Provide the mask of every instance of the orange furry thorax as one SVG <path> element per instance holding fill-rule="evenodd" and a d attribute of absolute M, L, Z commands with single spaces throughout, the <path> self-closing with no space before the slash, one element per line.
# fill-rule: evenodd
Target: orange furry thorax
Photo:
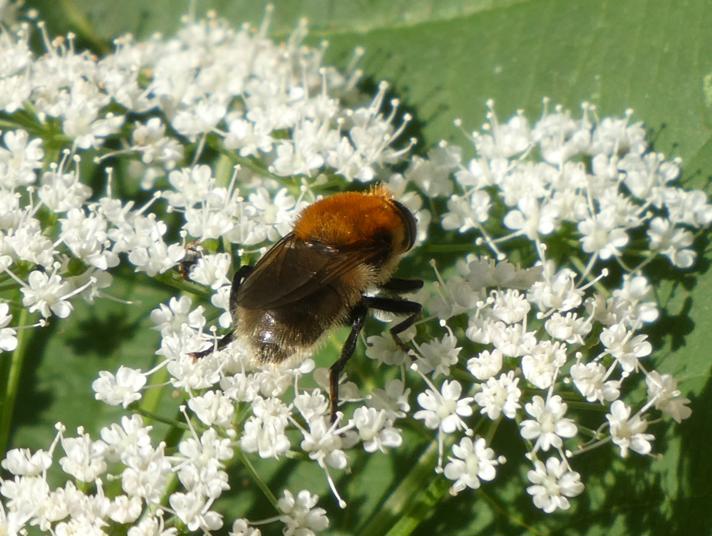
<path fill-rule="evenodd" d="M 383 240 L 384 236 L 391 237 L 403 227 L 403 222 L 398 210 L 394 207 L 391 194 L 385 187 L 380 186 L 363 193 L 359 192 L 348 192 L 336 194 L 317 201 L 303 210 L 294 226 L 294 234 L 298 239 L 306 241 L 316 241 L 335 247 L 346 247 L 366 244 L 378 240 Z"/>

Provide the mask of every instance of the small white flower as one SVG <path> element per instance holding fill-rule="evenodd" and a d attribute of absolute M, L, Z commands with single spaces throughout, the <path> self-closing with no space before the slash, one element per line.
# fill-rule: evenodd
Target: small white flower
<path fill-rule="evenodd" d="M 294 398 L 294 405 L 299 411 L 307 422 L 324 417 L 329 409 L 329 402 L 320 390 L 316 389 L 311 392 L 305 392 L 301 393 Z"/>
<path fill-rule="evenodd" d="M 614 222 L 600 217 L 594 217 L 584 220 L 578 224 L 578 230 L 583 235 L 582 242 L 582 247 L 585 252 L 598 254 L 602 260 L 608 259 L 612 256 L 621 256 L 621 250 L 628 242 L 629 238 L 624 229 L 614 226 Z"/>
<path fill-rule="evenodd" d="M 646 382 L 649 400 L 654 400 L 654 404 L 655 408 L 672 417 L 675 421 L 679 423 L 683 420 L 689 418 L 691 414 L 691 409 L 686 405 L 690 403 L 690 400 L 683 396 L 677 387 L 677 383 L 671 375 L 667 374 L 662 375 L 656 371 L 651 371 L 646 377 Z"/>
<path fill-rule="evenodd" d="M 419 345 L 418 350 L 417 365 L 419 370 L 424 374 L 432 373 L 432 377 L 436 378 L 441 375 L 448 376 L 450 372 L 450 367 L 454 365 L 458 362 L 458 357 L 461 347 L 456 346 L 457 340 L 452 334 L 446 334 L 441 340 L 436 339 Z"/>
<path fill-rule="evenodd" d="M 288 422 L 289 409 L 278 399 L 273 398 L 267 399 L 257 397 L 253 402 L 253 411 L 254 415 L 245 422 L 240 442 L 241 448 L 247 452 L 257 452 L 263 458 L 275 458 L 288 451 L 291 444 L 285 433 Z"/>
<path fill-rule="evenodd" d="M 516 411 L 520 406 L 519 399 L 521 395 L 521 391 L 518 387 L 519 378 L 515 376 L 514 371 L 509 371 L 508 373 L 502 374 L 496 378 L 489 378 L 485 384 L 481 386 L 481 390 L 474 395 L 474 400 L 481 408 L 480 413 L 487 415 L 489 419 L 494 420 L 498 418 L 502 413 L 506 417 L 511 419 L 515 417 Z"/>
<path fill-rule="evenodd" d="M 652 350 L 651 344 L 646 340 L 648 336 L 644 335 L 633 336 L 633 332 L 626 329 L 623 324 L 619 323 L 606 328 L 601 332 L 600 339 L 606 349 L 620 364 L 625 372 L 633 372 L 637 367 L 638 363 L 638 359 L 649 355 Z"/>
<path fill-rule="evenodd" d="M 259 387 L 253 375 L 239 372 L 231 376 L 225 376 L 220 379 L 220 387 L 225 396 L 237 401 L 251 402 L 259 393 Z"/>
<path fill-rule="evenodd" d="M 656 217 L 650 222 L 647 233 L 650 238 L 650 249 L 657 250 L 669 258 L 673 265 L 680 268 L 690 268 L 694 263 L 697 254 L 690 247 L 693 242 L 693 234 L 684 229 L 674 227 L 671 222 L 662 218 Z"/>
<path fill-rule="evenodd" d="M 366 356 L 377 361 L 387 365 L 400 365 L 406 362 L 407 356 L 400 346 L 395 341 L 393 337 L 388 334 L 386 335 L 379 335 L 369 336 L 366 341 Z"/>
<path fill-rule="evenodd" d="M 196 492 L 185 493 L 177 492 L 170 495 L 169 500 L 170 505 L 182 522 L 185 523 L 190 531 L 196 531 L 201 528 L 204 531 L 210 531 L 220 529 L 223 523 L 220 514 L 209 510 L 213 499 L 207 499 Z"/>
<path fill-rule="evenodd" d="M 388 419 L 386 411 L 377 409 L 370 407 L 359 407 L 354 411 L 353 422 L 358 432 L 360 441 L 362 441 L 365 452 L 375 452 L 377 449 L 384 453 L 386 448 L 392 448 L 400 446 L 402 442 L 402 438 L 399 430 L 392 425 L 392 421 Z"/>
<path fill-rule="evenodd" d="M 418 402 L 423 409 L 414 414 L 414 419 L 423 419 L 427 427 L 433 429 L 438 428 L 444 432 L 449 434 L 466 427 L 461 418 L 472 415 L 472 397 L 460 398 L 462 388 L 459 382 L 445 380 L 442 385 L 440 393 L 429 389 L 417 396 Z"/>
<path fill-rule="evenodd" d="M 504 457 L 496 458 L 493 450 L 487 446 L 484 438 L 478 437 L 473 440 L 468 437 L 463 437 L 459 443 L 453 446 L 453 456 L 449 457 L 449 462 L 444 469 L 445 477 L 456 482 L 450 487 L 450 493 L 455 495 L 467 487 L 474 489 L 480 488 L 480 480 L 491 481 L 496 477 L 496 466 L 504 462 Z"/>
<path fill-rule="evenodd" d="M 536 303 L 541 311 L 546 311 L 553 309 L 563 313 L 577 307 L 582 303 L 583 295 L 583 291 L 576 288 L 575 282 L 577 274 L 568 268 L 564 268 L 555 273 L 553 263 L 547 262 L 543 280 L 535 282 L 528 292 L 528 299 Z"/>
<path fill-rule="evenodd" d="M 530 403 L 525 404 L 526 412 L 535 419 L 521 421 L 521 434 L 523 438 L 536 441 L 533 448 L 535 453 L 539 448 L 545 452 L 551 447 L 561 448 L 563 444 L 562 438 L 573 438 L 577 432 L 577 428 L 573 420 L 563 417 L 567 411 L 567 406 L 558 395 L 553 395 L 545 401 L 542 397 L 535 395 Z"/>
<path fill-rule="evenodd" d="M 517 209 L 512 210 L 506 214 L 503 223 L 509 228 L 515 230 L 520 231 L 531 240 L 535 240 L 541 235 L 547 235 L 553 232 L 558 218 L 558 214 L 556 208 L 552 205 L 548 203 L 543 203 L 533 197 L 528 196 L 519 200 L 517 204 Z"/>
<path fill-rule="evenodd" d="M 3 502 L 10 514 L 16 513 L 15 521 L 24 526 L 24 520 L 29 520 L 37 515 L 38 509 L 43 502 L 48 500 L 50 493 L 49 485 L 44 477 L 38 476 L 34 476 L 20 477 L 16 476 L 13 480 L 5 479 L 0 482 L 0 492 L 5 499 Z"/>
<path fill-rule="evenodd" d="M 0 302 L 0 350 L 9 352 L 14 351 L 17 346 L 17 336 L 15 329 L 11 327 L 7 327 L 10 323 L 12 319 L 12 316 L 9 312 L 9 308 L 8 303 Z"/>
<path fill-rule="evenodd" d="M 261 531 L 257 528 L 249 526 L 249 522 L 244 519 L 238 519 L 233 522 L 231 530 L 228 534 L 228 536 L 261 536 Z"/>
<path fill-rule="evenodd" d="M 60 465 L 64 472 L 83 482 L 92 482 L 98 477 L 106 471 L 107 466 L 105 458 L 106 444 L 100 440 L 94 441 L 80 429 L 78 438 L 62 438 L 61 443 L 66 455 L 59 460 Z"/>
<path fill-rule="evenodd" d="M 60 318 L 64 318 L 68 317 L 74 307 L 65 298 L 71 291 L 68 284 L 57 274 L 53 274 L 49 276 L 45 273 L 40 271 L 34 271 L 29 274 L 27 286 L 22 288 L 23 298 L 23 305 L 28 308 L 30 312 L 38 311 L 44 318 L 48 318 L 53 314 Z"/>
<path fill-rule="evenodd" d="M 467 361 L 467 367 L 471 374 L 479 380 L 484 381 L 498 374 L 502 367 L 503 358 L 502 354 L 499 350 L 495 349 L 492 352 L 484 350 L 475 357 L 472 358 Z"/>
<path fill-rule="evenodd" d="M 551 457 L 546 460 L 546 465 L 537 459 L 534 463 L 534 470 L 528 471 L 528 478 L 532 485 L 527 488 L 527 492 L 531 495 L 535 506 L 547 513 L 550 513 L 558 509 L 567 510 L 570 505 L 568 498 L 578 495 L 583 491 L 584 487 L 580 480 L 580 474 L 571 470 L 567 463 L 561 461 L 555 457 Z"/>
<path fill-rule="evenodd" d="M 310 459 L 315 460 L 322 466 L 328 465 L 337 469 L 345 469 L 348 464 L 348 459 L 342 449 L 342 438 L 328 423 L 326 417 L 321 417 L 309 421 L 309 432 L 304 431 L 304 438 L 301 444 L 301 448 L 309 455 Z M 373 452 L 375 448 L 371 450 L 365 449 L 369 452 Z"/>
<path fill-rule="evenodd" d="M 157 518 L 153 517 L 147 517 L 142 519 L 128 530 L 128 536 L 177 536 L 178 533 L 176 528 L 164 528 L 164 523 L 162 517 Z"/>
<path fill-rule="evenodd" d="M 386 411 L 389 418 L 393 419 L 406 417 L 410 409 L 410 405 L 408 400 L 410 391 L 400 379 L 395 379 L 388 382 L 385 389 L 375 389 L 371 394 L 369 401 L 369 405 L 377 409 Z"/>
<path fill-rule="evenodd" d="M 533 331 L 527 331 L 525 323 L 519 323 L 507 325 L 500 321 L 489 321 L 486 326 L 489 338 L 496 349 L 500 350 L 504 356 L 517 357 L 527 354 L 533 349 L 537 341 Z"/>
<path fill-rule="evenodd" d="M 173 333 L 180 333 L 182 326 L 186 325 L 198 331 L 202 329 L 206 322 L 203 313 L 203 306 L 199 306 L 195 309 L 191 311 L 191 299 L 185 296 L 178 298 L 170 298 L 168 306 L 160 304 L 158 309 L 152 310 L 150 316 L 151 320 L 156 326 L 163 336 Z"/>
<path fill-rule="evenodd" d="M 580 345 L 584 344 L 584 340 L 593 327 L 591 321 L 586 318 L 578 316 L 576 313 L 570 312 L 563 314 L 557 312 L 551 315 L 545 322 L 545 331 L 553 338 L 571 344 L 576 344 Z"/>
<path fill-rule="evenodd" d="M 126 459 L 122 456 L 122 461 L 127 464 L 121 475 L 121 481 L 122 489 L 130 496 L 137 496 L 144 499 L 148 503 L 159 504 L 165 492 L 165 487 L 174 471 L 173 467 L 166 457 L 164 452 L 165 444 L 161 443 L 157 448 L 147 448 L 141 449 L 141 455 Z"/>
<path fill-rule="evenodd" d="M 231 262 L 230 255 L 226 253 L 221 253 L 214 255 L 205 255 L 200 258 L 195 266 L 190 272 L 190 278 L 196 282 L 210 287 L 215 290 L 222 286 L 230 283 L 227 277 Z"/>
<path fill-rule="evenodd" d="M 286 525 L 282 533 L 286 536 L 312 536 L 318 532 L 323 531 L 329 527 L 329 521 L 326 515 L 326 511 L 321 508 L 315 508 L 318 500 L 317 495 L 313 495 L 307 490 L 301 490 L 295 498 L 288 490 L 284 490 L 283 497 L 279 499 L 278 504 L 279 510 L 283 513 L 278 517 Z"/>
<path fill-rule="evenodd" d="M 95 398 L 104 402 L 110 405 L 122 405 L 125 409 L 134 401 L 140 400 L 141 396 L 141 392 L 147 381 L 144 373 L 138 369 L 134 369 L 124 366 L 120 366 L 115 375 L 107 371 L 100 371 L 99 376 L 92 384 L 92 388 L 95 393 Z"/>
<path fill-rule="evenodd" d="M 632 276 L 626 275 L 620 288 L 613 291 L 612 307 L 618 317 L 619 321 L 624 321 L 628 326 L 641 325 L 638 323 L 652 323 L 658 318 L 659 314 L 656 302 L 653 297 L 653 288 L 645 277 L 641 276 Z"/>
<path fill-rule="evenodd" d="M 508 324 L 513 324 L 521 322 L 525 319 L 531 308 L 524 295 L 517 290 L 511 289 L 504 291 L 495 290 L 490 295 L 494 302 L 491 307 L 491 313 L 494 318 Z"/>
<path fill-rule="evenodd" d="M 137 497 L 128 497 L 125 495 L 119 495 L 113 499 L 109 515 L 112 520 L 122 524 L 132 523 L 138 519 L 142 511 L 142 505 L 141 500 Z"/>
<path fill-rule="evenodd" d="M 448 230 L 457 229 L 461 234 L 471 229 L 477 229 L 479 225 L 487 221 L 491 204 L 489 194 L 481 189 L 473 192 L 470 196 L 462 196 L 454 195 L 449 198 L 447 204 L 448 212 L 443 215 L 441 224 L 444 229 Z"/>
<path fill-rule="evenodd" d="M 533 349 L 531 353 L 526 355 L 522 359 L 522 371 L 524 376 L 528 382 L 540 389 L 548 389 L 554 381 L 558 370 L 566 363 L 566 353 L 567 349 L 565 344 L 557 342 L 546 341 L 540 341 Z"/>
<path fill-rule="evenodd" d="M 505 288 L 514 288 L 522 290 L 528 289 L 537 281 L 541 279 L 542 275 L 542 267 L 538 266 L 533 268 L 525 269 L 520 269 L 508 261 L 499 262 L 495 264 L 491 259 L 477 259 L 469 263 L 468 268 L 468 281 L 476 288 L 490 288 L 494 287 Z"/>
<path fill-rule="evenodd" d="M 123 416 L 120 424 L 115 423 L 101 429 L 100 434 L 101 438 L 107 446 L 106 457 L 108 461 L 119 461 L 128 466 L 136 466 L 142 464 L 144 459 L 149 459 L 153 453 L 153 448 L 151 444 L 151 439 L 149 434 L 151 427 L 144 426 L 142 419 L 139 415 L 134 414 L 129 417 Z"/>
<path fill-rule="evenodd" d="M 619 398 L 620 394 L 620 381 L 614 380 L 606 380 L 607 374 L 606 368 L 602 364 L 595 362 L 588 363 L 576 363 L 570 368 L 570 373 L 576 387 L 589 402 L 610 402 Z"/>
<path fill-rule="evenodd" d="M 631 408 L 618 399 L 611 404 L 611 412 L 605 416 L 609 423 L 612 441 L 620 448 L 620 453 L 622 457 L 627 457 L 629 449 L 640 454 L 649 454 L 652 448 L 650 442 L 654 439 L 654 435 L 644 433 L 647 427 L 647 421 L 638 415 L 631 416 Z"/>
<path fill-rule="evenodd" d="M 47 452 L 43 450 L 39 450 L 33 453 L 28 449 L 10 449 L 7 453 L 5 458 L 0 465 L 6 470 L 17 476 L 37 476 L 45 472 L 51 466 L 52 462 L 51 455 Z"/>
<path fill-rule="evenodd" d="M 188 400 L 188 406 L 202 422 L 209 426 L 217 425 L 218 426 L 228 427 L 231 423 L 232 418 L 234 414 L 234 407 L 230 399 L 220 391 L 208 391 L 200 396 L 193 397 Z"/>

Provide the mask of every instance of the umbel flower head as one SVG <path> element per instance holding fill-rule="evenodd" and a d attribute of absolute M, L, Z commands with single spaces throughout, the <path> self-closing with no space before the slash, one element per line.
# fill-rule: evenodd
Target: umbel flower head
<path fill-rule="evenodd" d="M 73 38 L 51 41 L 40 27 L 47 51 L 37 56 L 29 49 L 30 26 L 15 26 L 0 37 L 0 109 L 6 118 L 0 152 L 0 270 L 16 299 L 0 298 L 0 351 L 16 350 L 20 331 L 71 315 L 79 298 L 89 301 L 111 296 L 112 270 L 121 265 L 152 280 L 186 290 L 157 305 L 149 317 L 160 337 L 152 364 L 100 372 L 92 385 L 97 401 L 122 408 L 124 416 L 93 434 L 59 425 L 47 450 L 11 449 L 2 461 L 0 535 L 37 529 L 49 534 L 208 534 L 231 527 L 230 534 L 258 536 L 263 525 L 280 523 L 284 534 L 312 535 L 330 528 L 328 499 L 308 488 L 271 490 L 257 470 L 297 459 L 316 468 L 339 506 L 349 508 L 349 496 L 339 488 L 369 456 L 386 456 L 408 444 L 409 431 L 435 436 L 437 447 L 425 460 L 456 494 L 498 485 L 502 463 L 526 465 L 521 488 L 544 513 L 569 508 L 589 476 L 576 471 L 577 456 L 598 447 L 613 448 L 622 458 L 655 452 L 655 421 L 668 416 L 679 423 L 691 413 L 674 377 L 654 370 L 654 347 L 646 333 L 659 317 L 648 269 L 659 256 L 678 270 L 695 264 L 694 234 L 712 223 L 712 208 L 704 193 L 679 186 L 681 162 L 650 150 L 641 124 L 628 111 L 621 117 L 599 118 L 593 106 L 584 104 L 579 115 L 545 103 L 541 118 L 532 124 L 522 112 L 502 123 L 489 102 L 487 124 L 463 138 L 475 155 L 463 162 L 463 148 L 443 142 L 422 155 L 410 155 L 414 141 L 402 139 L 409 119 L 382 84 L 368 98 L 357 91 L 358 70 L 341 71 L 322 65 L 324 49 L 305 46 L 302 25 L 280 46 L 267 38 L 268 19 L 260 30 L 233 27 L 211 15 L 206 20 L 187 20 L 175 36 L 136 41 L 130 35 L 116 39 L 114 51 L 101 58 L 75 50 Z M 427 286 L 414 297 L 425 309 L 422 319 L 402 336 L 408 348 L 395 344 L 386 326 L 368 336 L 366 353 L 375 372 L 363 385 L 341 378 L 338 420 L 330 421 L 327 374 L 321 354 L 284 367 L 250 368 L 248 350 L 238 342 L 196 361 L 192 354 L 215 343 L 217 333 L 231 327 L 230 282 L 239 258 L 254 262 L 268 245 L 288 233 L 300 210 L 326 193 L 330 182 L 345 190 L 372 181 L 382 181 L 417 218 L 416 247 L 432 236 L 467 245 L 472 251 L 450 266 L 433 258 Z M 249 479 L 274 507 L 273 517 L 225 519 L 225 493 Z M 149 412 L 142 406 L 150 389 L 169 389 L 178 419 Z M 521 438 L 518 458 L 500 456 L 496 432 L 504 427 Z M 82 164 L 90 158 L 107 180 L 102 192 L 90 189 Z M 142 201 L 120 198 L 116 182 L 140 183 Z M 157 435 L 158 422 L 169 421 L 170 434 Z M 642 379 L 647 388 L 644 399 L 632 387 Z M 183 267 L 188 283 L 176 274 Z"/>

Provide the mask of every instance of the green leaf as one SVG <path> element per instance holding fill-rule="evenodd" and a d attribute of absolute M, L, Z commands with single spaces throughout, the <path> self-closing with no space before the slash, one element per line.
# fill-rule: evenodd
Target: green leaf
<path fill-rule="evenodd" d="M 329 40 L 328 61 L 345 67 L 356 45 L 367 49 L 361 64 L 367 85 L 389 80 L 392 93 L 415 118 L 408 133 L 420 138 L 419 152 L 443 139 L 466 146 L 466 138 L 451 123 L 461 117 L 465 130 L 477 129 L 484 118 L 486 99 L 494 98 L 501 121 L 522 108 L 532 120 L 540 114 L 542 96 L 576 111 L 583 100 L 596 104 L 600 115 L 621 114 L 630 107 L 649 130 L 655 150 L 683 158 L 687 185 L 709 190 L 712 161 L 710 78 L 712 74 L 712 13 L 706 0 L 658 1 L 654 0 L 592 1 L 575 0 L 487 1 L 275 1 L 272 32 L 283 39 L 304 15 L 312 21 L 312 41 Z M 573 462 L 588 485 L 570 511 L 548 516 L 535 509 L 526 494 L 526 471 L 513 429 L 496 438 L 494 448 L 509 458 L 495 484 L 485 485 L 485 494 L 462 494 L 452 499 L 445 496 L 433 503 L 428 516 L 418 516 L 413 535 L 532 534 L 610 535 L 703 534 L 712 532 L 712 519 L 705 510 L 711 496 L 712 462 L 707 450 L 712 431 L 712 393 L 709 350 L 712 346 L 712 276 L 710 251 L 697 264 L 698 273 L 678 276 L 663 265 L 655 267 L 665 313 L 650 335 L 658 351 L 653 361 L 662 372 L 673 372 L 682 380 L 681 389 L 692 399 L 693 417 L 681 425 L 656 424 L 658 462 L 634 457 L 621 461 L 613 450 L 600 449 Z M 156 339 L 146 340 L 145 312 L 119 320 L 102 304 L 84 310 L 33 340 L 33 365 L 24 381 L 25 401 L 14 439 L 18 445 L 46 445 L 54 420 L 63 419 L 75 424 L 105 420 L 110 412 L 91 402 L 90 383 L 99 368 L 113 368 L 121 362 L 145 363 Z M 56 33 L 74 29 L 94 50 L 106 50 L 114 36 L 128 31 L 143 37 L 155 31 L 172 32 L 178 27 L 180 11 L 189 7 L 174 0 L 139 1 L 75 0 L 48 2 L 30 2 Z M 336 482 L 351 505 L 339 513 L 334 502 L 321 505 L 330 510 L 333 534 L 353 534 L 351 529 L 378 514 L 381 503 L 392 504 L 398 489 L 388 483 L 407 476 L 419 459 L 417 444 L 395 453 L 373 458 Z M 327 491 L 323 475 L 310 464 L 290 460 L 273 471 L 269 485 L 276 493 L 284 487 Z M 247 19 L 258 25 L 264 13 L 264 2 L 226 1 L 196 2 L 200 11 L 210 8 L 237 24 Z M 107 325 L 124 327 L 126 336 L 97 337 Z M 419 499 L 416 493 L 401 505 L 404 519 Z M 390 516 L 382 534 L 398 526 L 397 516 Z M 709 248 L 709 237 L 703 237 L 699 246 Z M 242 513 L 251 501 L 240 498 Z"/>

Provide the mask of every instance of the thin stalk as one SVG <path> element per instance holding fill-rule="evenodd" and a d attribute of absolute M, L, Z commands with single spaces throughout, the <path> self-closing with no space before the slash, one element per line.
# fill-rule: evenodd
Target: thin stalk
<path fill-rule="evenodd" d="M 442 477 L 433 475 L 438 453 L 437 442 L 432 442 L 412 465 L 412 468 L 385 500 L 375 515 L 353 533 L 363 536 L 403 536 L 411 533 L 423 519 L 430 515 L 433 510 L 432 506 L 440 502 L 447 494 L 448 484 Z"/>
<path fill-rule="evenodd" d="M 189 429 L 187 425 L 183 423 L 174 420 L 170 418 L 164 417 L 152 411 L 147 410 L 140 406 L 135 411 L 139 414 L 151 420 L 165 424 L 177 429 L 181 430 L 181 433 Z"/>
<path fill-rule="evenodd" d="M 26 353 L 27 345 L 29 340 L 28 329 L 19 329 L 17 333 L 17 346 L 12 355 L 10 369 L 7 381 L 5 394 L 2 407 L 2 415 L 0 419 L 0 452 L 4 454 L 7 449 L 13 417 L 15 404 L 19 388 L 19 384 Z M 23 327 L 27 322 L 28 313 L 25 307 L 20 309 L 20 313 L 17 326 Z"/>
<path fill-rule="evenodd" d="M 103 39 L 99 35 L 94 29 L 93 25 L 87 18 L 81 8 L 72 0 L 61 0 L 62 11 L 69 21 L 73 29 L 81 38 L 90 43 L 94 50 L 105 54 L 111 52 L 111 46 Z"/>
<path fill-rule="evenodd" d="M 409 535 L 426 519 L 434 512 L 434 507 L 443 500 L 446 495 L 449 488 L 449 484 L 444 478 L 435 476 L 431 481 L 427 488 L 418 493 L 411 507 L 393 526 L 386 534 L 386 536 L 405 536 Z M 431 469 L 431 479 L 433 475 Z"/>
<path fill-rule="evenodd" d="M 236 447 L 236 458 L 248 472 L 251 478 L 259 488 L 277 512 L 280 512 L 277 499 L 265 482 L 259 475 L 249 459 L 239 447 Z"/>
<path fill-rule="evenodd" d="M 148 416 L 157 420 L 160 420 L 155 415 L 164 391 L 164 387 L 163 385 L 168 379 L 168 374 L 167 367 L 162 367 L 151 376 L 152 386 L 145 391 L 139 406 L 138 411 L 143 412 Z M 172 421 L 167 423 L 173 425 L 176 423 Z"/>

